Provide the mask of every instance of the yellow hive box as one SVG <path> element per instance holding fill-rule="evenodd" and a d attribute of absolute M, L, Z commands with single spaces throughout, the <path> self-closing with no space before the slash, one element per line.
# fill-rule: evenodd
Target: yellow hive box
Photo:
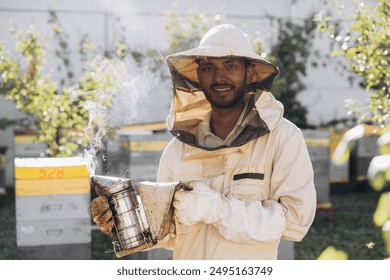
<path fill-rule="evenodd" d="M 47 195 L 62 194 L 90 193 L 89 174 L 87 167 L 87 163 L 80 157 L 68 157 L 66 158 L 15 158 L 15 192 L 17 196 Z"/>

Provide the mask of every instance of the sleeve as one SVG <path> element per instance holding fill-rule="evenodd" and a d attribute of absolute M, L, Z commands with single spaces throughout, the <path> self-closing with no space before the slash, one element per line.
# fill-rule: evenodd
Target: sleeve
<path fill-rule="evenodd" d="M 157 176 L 157 182 L 173 182 L 173 172 L 172 174 L 173 166 L 173 152 L 174 150 L 172 146 L 174 145 L 172 140 L 164 150 L 160 159 L 158 171 Z M 153 248 L 163 248 L 169 250 L 173 250 L 174 243 L 175 239 L 175 225 L 173 221 L 170 227 L 170 233 L 166 236 L 160 240 L 158 242 Z"/>
<path fill-rule="evenodd" d="M 173 152 L 174 150 L 172 146 L 173 146 L 173 139 L 167 146 L 164 150 L 160 159 L 159 164 L 157 176 L 157 182 L 173 182 L 173 171 L 172 173 L 173 167 Z"/>
<path fill-rule="evenodd" d="M 283 239 L 295 241 L 301 241 L 308 231 L 314 219 L 316 208 L 316 193 L 314 183 L 314 172 L 304 138 L 301 131 L 297 130 L 295 134 L 289 139 L 284 141 L 275 154 L 275 159 L 273 163 L 274 168 L 271 179 L 271 199 L 279 202 L 285 208 L 286 228 L 283 234 Z"/>
<path fill-rule="evenodd" d="M 314 218 L 316 207 L 316 197 L 313 179 L 313 170 L 304 139 L 300 130 L 296 130 L 297 132 L 292 136 L 287 138 L 279 147 L 275 148 L 275 155 L 273 163 L 273 169 L 271 177 L 271 189 L 270 200 L 261 201 L 249 200 L 239 200 L 234 198 L 230 198 L 220 195 L 220 202 L 214 214 L 217 218 L 217 222 L 213 224 L 218 230 L 221 235 L 230 240 L 249 244 L 280 239 L 282 237 L 287 240 L 300 241 L 307 232 Z"/>
<path fill-rule="evenodd" d="M 229 240 L 241 243 L 252 244 L 280 239 L 285 228 L 286 223 L 283 208 L 278 202 L 270 200 L 266 200 L 262 202 L 253 200 L 240 200 L 233 198 L 227 198 L 220 194 L 220 206 L 215 214 L 220 217 L 214 225 L 222 236 Z"/>

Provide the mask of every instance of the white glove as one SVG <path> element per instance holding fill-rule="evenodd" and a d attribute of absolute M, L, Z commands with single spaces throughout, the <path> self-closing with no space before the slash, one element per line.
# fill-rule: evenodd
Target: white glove
<path fill-rule="evenodd" d="M 201 222 L 208 224 L 212 224 L 219 220 L 221 211 L 216 211 L 222 204 L 220 194 L 210 189 L 211 188 L 202 182 L 192 181 L 191 182 L 183 183 L 184 188 L 176 192 L 174 198 L 173 205 L 175 209 L 175 214 L 179 222 L 189 226 Z"/>

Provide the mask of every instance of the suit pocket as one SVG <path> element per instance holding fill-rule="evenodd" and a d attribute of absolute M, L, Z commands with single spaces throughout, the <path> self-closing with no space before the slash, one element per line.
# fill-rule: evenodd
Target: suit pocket
<path fill-rule="evenodd" d="M 237 176 L 235 181 L 233 178 L 230 192 L 233 197 L 239 199 L 244 199 L 257 200 L 262 201 L 268 199 L 269 195 L 269 191 L 265 184 L 263 180 L 250 178 L 243 178 L 237 179 Z"/>

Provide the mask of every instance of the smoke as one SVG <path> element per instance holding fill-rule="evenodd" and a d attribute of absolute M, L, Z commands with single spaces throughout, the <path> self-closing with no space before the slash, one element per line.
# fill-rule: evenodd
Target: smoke
<path fill-rule="evenodd" d="M 91 175 L 95 174 L 96 166 L 98 165 L 97 154 L 101 153 L 105 148 L 105 138 L 109 130 L 131 125 L 135 123 L 142 123 L 146 109 L 144 105 L 147 98 L 151 98 L 151 89 L 157 85 L 159 79 L 150 70 L 149 65 L 145 64 L 141 66 L 137 64 L 132 60 L 123 61 L 96 56 L 89 60 L 88 65 L 89 69 L 84 80 L 88 80 L 93 88 L 83 89 L 83 86 L 77 85 L 71 89 L 72 95 L 86 100 L 84 106 L 89 114 L 88 124 L 84 131 L 89 143 L 89 150 L 84 151 L 84 158 L 88 164 L 88 168 Z"/>
<path fill-rule="evenodd" d="M 84 157 L 87 162 L 90 174 L 94 175 L 98 164 L 97 155 L 102 156 L 103 161 L 107 160 L 104 152 L 107 134 L 114 129 L 134 124 L 145 123 L 146 116 L 150 110 L 150 100 L 154 98 L 152 89 L 157 87 L 160 81 L 160 74 L 150 71 L 153 67 L 153 60 L 146 57 L 142 57 L 142 64 L 139 60 L 135 61 L 128 52 L 125 59 L 108 59 L 94 54 L 90 55 L 87 65 L 87 71 L 81 80 L 85 82 L 72 88 L 72 94 L 85 100 L 85 108 L 89 114 L 88 124 L 84 131 L 89 143 L 89 149 L 84 152 Z M 110 50 L 115 48 L 115 44 L 121 41 L 125 42 L 127 46 L 141 54 L 147 47 L 152 45 L 148 43 L 151 36 L 144 31 L 143 21 L 129 1 L 113 0 L 100 0 L 99 3 L 109 15 L 107 25 L 113 24 L 113 28 L 107 35 L 107 46 Z M 117 21 L 118 17 L 124 25 L 121 30 Z M 132 40 L 127 41 L 128 37 Z"/>
<path fill-rule="evenodd" d="M 142 123 L 145 115 L 146 108 L 144 105 L 148 98 L 153 98 L 152 96 L 151 89 L 157 86 L 159 79 L 151 72 L 147 66 L 141 68 L 133 66 L 129 68 L 130 72 L 126 73 L 128 78 L 123 81 L 121 85 L 114 94 L 111 107 L 107 110 L 107 118 L 108 126 L 117 128 L 136 123 Z"/>

